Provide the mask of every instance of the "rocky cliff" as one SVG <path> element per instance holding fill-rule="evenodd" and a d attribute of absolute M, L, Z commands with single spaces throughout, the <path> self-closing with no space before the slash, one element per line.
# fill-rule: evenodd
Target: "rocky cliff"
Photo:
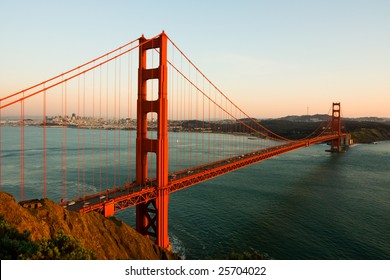
<path fill-rule="evenodd" d="M 29 231 L 31 240 L 36 241 L 44 239 L 51 239 L 60 232 L 73 238 L 80 242 L 83 247 L 94 252 L 97 259 L 138 259 L 142 260 L 161 259 L 178 259 L 178 256 L 156 245 L 150 240 L 141 235 L 123 222 L 115 218 L 106 218 L 97 213 L 93 213 L 83 214 L 67 210 L 48 199 L 41 199 L 38 204 L 38 208 L 34 209 L 22 207 L 10 194 L 2 192 L 0 195 L 0 215 L 4 217 L 4 220 L 14 227 L 20 232 Z"/>

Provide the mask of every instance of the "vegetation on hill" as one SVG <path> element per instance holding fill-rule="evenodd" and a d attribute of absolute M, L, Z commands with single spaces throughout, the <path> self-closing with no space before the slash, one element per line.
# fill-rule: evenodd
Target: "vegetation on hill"
<path fill-rule="evenodd" d="M 378 141 L 390 140 L 390 122 L 359 121 L 349 120 L 343 120 L 343 130 L 351 134 L 354 143 L 370 143 Z M 315 122 L 293 121 L 281 119 L 274 120 L 265 120 L 260 122 L 272 131 L 284 137 L 291 139 L 299 139 L 308 135 L 321 125 L 321 122 Z"/>
<path fill-rule="evenodd" d="M 100 214 L 96 213 L 83 214 L 67 210 L 48 199 L 40 199 L 42 206 L 36 209 L 24 208 L 8 193 L 0 192 L 0 213 L 1 217 L 0 236 L 0 250 L 2 259 L 122 259 L 178 259 L 178 256 L 158 246 L 153 242 L 141 235 L 129 226 L 114 217 L 106 218 Z"/>
<path fill-rule="evenodd" d="M 301 139 L 309 135 L 314 131 L 325 127 L 329 121 L 330 116 L 326 115 L 315 115 L 311 116 L 290 116 L 278 119 L 267 119 L 257 121 L 262 125 L 271 131 L 283 137 L 296 140 Z M 343 131 L 351 134 L 355 143 L 370 143 L 378 141 L 390 140 L 390 122 L 374 118 L 364 118 L 356 120 L 352 119 L 342 119 Z M 266 135 L 269 133 L 266 130 L 261 128 L 254 122 L 250 119 L 242 119 L 239 121 L 246 123 L 246 127 L 237 122 L 204 122 L 196 120 L 183 121 L 181 125 L 184 131 L 198 131 L 195 129 L 201 127 L 208 131 L 220 133 L 240 133 L 253 134 L 254 130 L 262 132 Z"/>
<path fill-rule="evenodd" d="M 351 133 L 353 139 L 355 143 L 371 143 L 375 142 L 380 141 L 390 140 L 390 122 L 384 122 L 362 121 L 355 121 L 347 120 L 345 122 L 345 126 L 348 132 Z"/>
<path fill-rule="evenodd" d="M 27 231 L 19 232 L 16 228 L 6 221 L 5 221 L 3 216 L 0 215 L 0 259 L 5 260 L 29 259 L 36 260 L 42 259 L 63 260 L 67 259 L 70 260 L 83 260 L 96 259 L 96 256 L 94 252 L 85 248 L 76 240 L 73 237 L 66 235 L 61 231 L 56 234 L 53 238 L 47 239 L 45 238 L 35 242 L 30 238 L 31 232 Z"/>

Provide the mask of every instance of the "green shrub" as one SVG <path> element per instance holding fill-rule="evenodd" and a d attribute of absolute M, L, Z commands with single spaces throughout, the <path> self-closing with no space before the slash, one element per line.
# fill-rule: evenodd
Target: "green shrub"
<path fill-rule="evenodd" d="M 6 260 L 25 259 L 33 259 L 37 260 L 42 259 L 63 260 L 67 259 L 74 260 L 83 260 L 96 259 L 96 255 L 92 251 L 88 250 L 81 245 L 79 241 L 76 240 L 72 237 L 65 234 L 61 231 L 56 234 L 52 239 L 42 239 L 37 242 L 32 241 L 30 237 L 31 233 L 26 231 L 20 234 L 17 229 L 13 227 L 0 215 L 0 259 Z"/>

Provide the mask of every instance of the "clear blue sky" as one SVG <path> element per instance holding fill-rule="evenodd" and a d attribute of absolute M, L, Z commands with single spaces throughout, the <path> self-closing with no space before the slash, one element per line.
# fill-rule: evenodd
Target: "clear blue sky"
<path fill-rule="evenodd" d="M 327 113 L 332 102 L 342 101 L 344 116 L 377 116 L 390 117 L 390 0 L 321 0 L 296 0 L 219 1 L 203 0 L 191 1 L 73 0 L 56 1 L 52 0 L 0 0 L 0 96 L 4 96 L 55 75 L 117 47 L 144 34 L 149 38 L 164 30 L 170 37 L 221 90 L 253 117 L 277 117 L 292 114 L 305 114 L 308 106 L 311 113 Z"/>

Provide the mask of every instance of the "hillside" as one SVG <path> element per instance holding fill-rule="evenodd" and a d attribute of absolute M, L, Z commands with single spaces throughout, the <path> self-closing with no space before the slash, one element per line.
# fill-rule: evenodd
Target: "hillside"
<path fill-rule="evenodd" d="M 315 130 L 319 131 L 327 125 L 330 120 L 330 116 L 326 115 L 314 115 L 312 116 L 289 116 L 277 119 L 272 119 L 256 120 L 262 125 L 271 131 L 283 137 L 290 139 L 301 139 L 309 135 Z M 390 140 L 390 122 L 383 118 L 361 118 L 357 119 L 342 119 L 343 131 L 351 134 L 355 143 L 370 143 L 380 141 Z M 197 131 L 196 128 L 205 128 L 210 131 L 219 133 L 223 132 L 228 133 L 236 133 L 234 132 L 253 134 L 251 127 L 256 130 L 260 130 L 265 134 L 269 134 L 266 130 L 261 128 L 251 119 L 246 118 L 240 120 L 240 122 L 234 122 L 222 121 L 214 123 L 212 122 L 204 122 L 197 120 L 192 120 L 184 121 L 180 123 L 182 131 Z M 246 123 L 244 128 L 241 123 Z"/>
<path fill-rule="evenodd" d="M 343 120 L 343 130 L 351 134 L 354 141 L 354 143 L 370 143 L 380 141 L 390 140 L 390 122 L 361 121 L 351 120 Z M 291 139 L 299 139 L 304 137 L 309 134 L 320 126 L 321 122 L 289 120 L 283 119 L 274 119 L 272 120 L 264 120 L 260 122 L 269 129 L 282 136 Z"/>
<path fill-rule="evenodd" d="M 390 140 L 390 122 L 383 122 L 363 121 L 345 120 L 345 126 L 348 132 L 351 133 L 353 139 L 355 143 L 371 143 L 375 142 L 380 141 Z"/>
<path fill-rule="evenodd" d="M 38 241 L 44 239 L 51 239 L 57 237 L 59 233 L 72 237 L 80 243 L 82 247 L 93 252 L 97 259 L 138 259 L 142 260 L 161 259 L 178 259 L 178 256 L 161 248 L 148 239 L 141 235 L 123 222 L 115 218 L 106 218 L 97 213 L 93 213 L 83 214 L 67 210 L 48 199 L 41 199 L 39 202 L 43 205 L 36 209 L 23 208 L 9 193 L 0 192 L 0 214 L 8 224 L 15 228 L 21 233 L 25 231 L 31 231 L 30 237 L 32 241 Z"/>

